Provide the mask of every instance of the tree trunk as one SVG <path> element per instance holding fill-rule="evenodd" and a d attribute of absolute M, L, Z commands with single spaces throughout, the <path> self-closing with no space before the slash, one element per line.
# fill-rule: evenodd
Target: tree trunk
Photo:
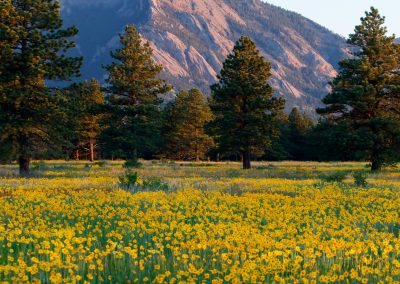
<path fill-rule="evenodd" d="M 138 152 L 136 147 L 133 151 L 133 155 L 132 159 L 135 161 L 138 161 Z"/>
<path fill-rule="evenodd" d="M 23 155 L 22 154 L 19 158 L 19 172 L 20 176 L 22 176 L 26 177 L 30 175 L 30 158 Z"/>
<path fill-rule="evenodd" d="M 70 148 L 68 144 L 66 146 L 66 161 L 69 161 L 70 157 Z"/>
<path fill-rule="evenodd" d="M 248 150 L 243 153 L 243 169 L 248 170 L 246 169 L 251 169 L 251 163 L 250 150 L 249 152 Z"/>
<path fill-rule="evenodd" d="M 371 171 L 376 172 L 381 171 L 382 169 L 382 164 L 378 161 L 376 159 L 372 159 L 371 170 Z"/>
<path fill-rule="evenodd" d="M 94 139 L 90 138 L 89 141 L 90 157 L 90 162 L 94 162 L 95 159 L 94 154 Z"/>
<path fill-rule="evenodd" d="M 77 148 L 76 147 L 75 154 L 75 160 L 79 161 L 80 157 L 79 149 Z"/>
<path fill-rule="evenodd" d="M 196 142 L 195 156 L 196 154 L 196 162 L 200 162 L 200 157 L 197 144 Z"/>
<path fill-rule="evenodd" d="M 196 158 L 196 162 L 200 162 L 199 146 L 199 142 L 197 138 L 198 136 L 198 130 L 196 127 L 195 136 L 196 134 L 195 141 L 195 146 Z"/>
<path fill-rule="evenodd" d="M 381 171 L 383 166 L 382 159 L 380 159 L 379 154 L 379 146 L 376 146 L 372 152 L 370 159 L 371 159 L 371 171 L 376 172 Z"/>

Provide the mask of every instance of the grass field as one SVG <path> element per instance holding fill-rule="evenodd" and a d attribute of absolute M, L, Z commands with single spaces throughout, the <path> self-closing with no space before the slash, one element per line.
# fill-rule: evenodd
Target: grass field
<path fill-rule="evenodd" d="M 254 170 L 242 171 L 238 163 L 207 164 L 147 162 L 137 170 L 138 180 L 131 186 L 118 178 L 126 173 L 121 162 L 103 162 L 90 165 L 83 162 L 34 162 L 34 178 L 18 179 L 16 165 L 0 166 L 0 282 L 9 283 L 268 283 L 390 283 L 400 282 L 400 194 L 400 170 L 395 168 L 388 169 L 381 173 L 369 175 L 366 186 L 355 185 L 353 173 L 367 170 L 366 165 L 359 163 L 256 163 Z M 348 173 L 342 182 L 330 182 L 332 176 L 340 176 L 340 172 Z"/>

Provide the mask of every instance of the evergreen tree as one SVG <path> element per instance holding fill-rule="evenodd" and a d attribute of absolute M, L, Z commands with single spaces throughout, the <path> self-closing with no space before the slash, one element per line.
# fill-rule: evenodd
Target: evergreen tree
<path fill-rule="evenodd" d="M 264 158 L 275 160 L 297 160 L 301 161 L 313 159 L 310 142 L 310 136 L 314 122 L 306 113 L 300 113 L 297 108 L 293 108 L 289 115 L 286 115 L 283 111 L 277 115 L 278 127 L 280 132 L 280 136 L 273 140 L 271 147 L 268 148 Z"/>
<path fill-rule="evenodd" d="M 0 2 L 0 139 L 2 145 L 11 145 L 15 155 L 18 156 L 20 172 L 21 175 L 29 175 L 29 167 L 31 158 L 38 149 L 51 142 L 53 131 L 58 128 L 54 125 L 54 113 L 59 110 L 58 99 L 54 92 L 49 90 L 46 85 L 46 80 L 65 80 L 78 75 L 82 59 L 65 55 L 69 49 L 75 46 L 74 42 L 70 39 L 78 33 L 77 29 L 73 27 L 62 29 L 63 22 L 60 16 L 60 1 L 40 0 L 5 0 Z"/>
<path fill-rule="evenodd" d="M 273 138 L 271 144 L 267 148 L 265 154 L 262 158 L 266 160 L 281 161 L 290 159 L 290 155 L 288 151 L 288 145 L 291 143 L 288 141 L 289 137 L 289 129 L 288 116 L 283 109 L 277 113 L 276 120 L 280 135 Z"/>
<path fill-rule="evenodd" d="M 282 109 L 284 105 L 284 100 L 280 98 L 273 98 L 274 89 L 268 84 L 271 73 L 271 65 L 261 55 L 255 44 L 250 38 L 243 36 L 239 40 L 235 45 L 232 53 L 228 55 L 221 72 L 218 76 L 219 82 L 211 87 L 212 93 L 211 108 L 215 118 L 212 128 L 216 130 L 215 135 L 220 150 L 224 153 L 241 155 L 243 159 L 243 169 L 251 169 L 251 156 L 261 156 L 274 137 L 278 134 L 278 130 L 276 126 L 275 117 L 278 111 Z"/>
<path fill-rule="evenodd" d="M 309 133 L 313 125 L 312 119 L 305 113 L 301 114 L 297 108 L 293 108 L 293 109 L 289 115 L 288 120 L 287 143 L 286 148 L 289 154 L 289 158 L 294 160 L 298 160 L 302 161 L 310 159 L 308 149 L 307 141 Z"/>
<path fill-rule="evenodd" d="M 332 92 L 325 97 L 323 101 L 326 107 L 317 111 L 335 124 L 345 124 L 349 135 L 358 137 L 363 136 L 363 143 L 356 148 L 365 158 L 370 160 L 374 171 L 379 170 L 385 165 L 398 161 L 400 157 L 400 123 L 399 119 L 400 109 L 400 98 L 399 94 L 400 86 L 400 47 L 394 43 L 395 36 L 387 36 L 387 30 L 384 26 L 384 19 L 374 7 L 361 20 L 361 24 L 355 28 L 355 33 L 351 34 L 348 41 L 353 47 L 352 57 L 344 60 L 339 63 L 340 68 L 339 73 L 332 83 Z"/>
<path fill-rule="evenodd" d="M 165 111 L 166 115 L 165 121 L 164 140 L 165 145 L 164 150 L 164 155 L 169 158 L 173 159 L 190 160 L 194 159 L 197 161 L 205 157 L 206 152 L 213 146 L 213 139 L 205 133 L 205 126 L 212 118 L 212 114 L 206 98 L 198 89 L 191 89 L 193 90 L 180 92 L 174 102 L 167 106 Z"/>
<path fill-rule="evenodd" d="M 159 96 L 164 94 L 170 90 L 170 87 L 163 81 L 157 78 L 162 69 L 161 65 L 156 64 L 152 58 L 152 50 L 148 42 L 143 44 L 140 34 L 133 25 L 126 26 L 125 33 L 120 35 L 120 40 L 122 47 L 111 54 L 115 62 L 105 67 L 109 74 L 107 81 L 108 83 L 106 100 L 106 104 L 108 109 L 105 122 L 107 126 L 102 136 L 105 144 L 112 153 L 120 156 L 129 160 L 137 160 L 138 155 L 144 155 L 155 152 L 160 146 L 162 119 L 160 105 L 162 101 Z"/>
<path fill-rule="evenodd" d="M 68 89 L 67 95 L 69 119 L 68 120 L 69 130 L 73 130 L 71 142 L 75 148 L 75 159 L 79 161 L 80 155 L 80 148 L 88 149 L 89 159 L 92 163 L 95 158 L 95 143 L 101 131 L 100 120 L 102 119 L 103 115 L 100 110 L 104 103 L 104 94 L 102 93 L 100 84 L 97 80 L 93 79 L 90 81 L 86 81 L 79 84 L 74 84 Z"/>
<path fill-rule="evenodd" d="M 311 160 L 324 161 L 360 161 L 365 160 L 365 153 L 360 150 L 360 145 L 366 145 L 368 143 L 368 137 L 364 136 L 362 130 L 358 131 L 349 131 L 352 126 L 344 122 L 337 123 L 337 122 L 324 119 L 312 128 L 308 136 L 308 140 Z"/>

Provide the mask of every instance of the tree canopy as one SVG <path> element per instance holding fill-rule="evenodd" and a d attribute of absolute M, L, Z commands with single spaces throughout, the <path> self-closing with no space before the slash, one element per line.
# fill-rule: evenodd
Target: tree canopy
<path fill-rule="evenodd" d="M 372 163 L 371 170 L 380 170 L 382 166 L 398 161 L 400 157 L 400 126 L 399 122 L 400 106 L 400 84 L 400 47 L 396 45 L 394 36 L 388 36 L 386 27 L 384 25 L 385 18 L 381 17 L 377 9 L 373 8 L 361 19 L 361 24 L 356 27 L 354 33 L 350 35 L 348 42 L 352 48 L 352 57 L 339 62 L 339 74 L 331 84 L 333 90 L 322 101 L 327 106 L 316 111 L 334 123 L 343 123 L 348 126 L 347 133 L 351 135 L 362 136 L 362 144 L 357 145 L 357 151 Z"/>
<path fill-rule="evenodd" d="M 212 113 L 206 98 L 199 89 L 194 89 L 187 91 L 183 91 L 178 94 L 175 101 L 167 106 L 165 112 L 164 145 L 164 156 L 168 158 L 182 160 L 194 160 L 198 161 L 205 158 L 205 154 L 213 145 L 213 139 L 205 133 L 206 124 L 212 120 Z"/>
<path fill-rule="evenodd" d="M 0 2 L 0 140 L 3 145 L 12 145 L 12 155 L 18 156 L 21 175 L 29 175 L 29 164 L 32 157 L 41 147 L 51 142 L 54 132 L 58 127 L 54 125 L 55 115 L 60 109 L 59 93 L 53 91 L 47 87 L 46 80 L 66 80 L 73 76 L 79 76 L 82 58 L 68 56 L 67 52 L 76 45 L 71 38 L 79 32 L 75 27 L 63 28 L 63 22 L 60 16 L 60 1 L 38 0 L 33 1 L 25 0 L 5 0 Z"/>
<path fill-rule="evenodd" d="M 283 108 L 284 100 L 280 98 L 273 97 L 274 91 L 268 82 L 271 75 L 271 65 L 261 55 L 254 42 L 248 37 L 242 36 L 236 43 L 232 52 L 228 56 L 218 77 L 219 81 L 211 87 L 212 91 L 211 108 L 214 115 L 213 128 L 219 150 L 224 153 L 241 155 L 243 159 L 243 168 L 247 169 L 251 168 L 251 157 L 262 155 L 274 136 L 278 135 L 278 130 L 276 126 L 275 119 L 277 112 Z"/>
<path fill-rule="evenodd" d="M 111 64 L 105 67 L 109 75 L 107 80 L 106 99 L 107 114 L 104 121 L 106 128 L 103 134 L 103 139 L 106 146 L 113 154 L 127 159 L 136 160 L 139 155 L 145 155 L 149 152 L 153 152 L 160 147 L 160 143 L 162 120 L 160 105 L 163 100 L 159 97 L 170 91 L 170 86 L 158 77 L 163 67 L 155 62 L 152 57 L 152 48 L 148 42 L 143 43 L 140 35 L 136 28 L 132 25 L 128 25 L 125 29 L 124 33 L 120 35 L 121 48 L 114 51 L 111 55 L 114 60 Z"/>

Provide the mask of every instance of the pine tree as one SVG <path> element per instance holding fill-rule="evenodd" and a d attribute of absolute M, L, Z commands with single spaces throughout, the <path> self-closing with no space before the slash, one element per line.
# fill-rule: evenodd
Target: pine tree
<path fill-rule="evenodd" d="M 106 128 L 103 134 L 103 139 L 109 149 L 113 153 L 118 154 L 129 160 L 137 160 L 139 154 L 143 155 L 156 151 L 160 146 L 162 119 L 160 105 L 162 101 L 159 96 L 168 92 L 171 88 L 164 81 L 157 78 L 162 69 L 161 65 L 156 64 L 152 58 L 152 50 L 148 42 L 143 43 L 140 34 L 133 25 L 126 26 L 125 33 L 120 35 L 120 40 L 122 47 L 111 54 L 114 62 L 104 68 L 109 72 L 106 102 L 108 113 L 106 119 Z"/>
<path fill-rule="evenodd" d="M 95 143 L 101 131 L 101 127 L 100 122 L 103 116 L 101 110 L 105 99 L 100 84 L 96 79 L 91 79 L 93 80 L 83 82 L 79 84 L 73 84 L 67 92 L 67 105 L 69 116 L 68 123 L 73 132 L 71 141 L 75 148 L 75 159 L 79 161 L 80 155 L 79 151 L 82 147 L 88 149 L 89 155 L 89 159 L 92 163 L 95 158 Z"/>
<path fill-rule="evenodd" d="M 313 122 L 311 118 L 305 113 L 301 114 L 297 108 L 293 108 L 288 118 L 288 130 L 287 134 L 288 136 L 286 140 L 288 144 L 286 146 L 290 159 L 299 160 L 305 160 L 309 159 L 308 151 L 307 146 L 307 140 L 309 132 L 313 126 Z"/>
<path fill-rule="evenodd" d="M 337 122 L 325 119 L 324 119 L 312 128 L 307 140 L 310 146 L 310 152 L 312 160 L 323 161 L 365 161 L 366 153 L 360 149 L 361 145 L 367 145 L 369 142 L 369 138 L 363 135 L 363 130 L 357 131 L 354 130 L 350 131 L 351 125 L 345 122 Z"/>
<path fill-rule="evenodd" d="M 75 46 L 74 42 L 70 39 L 78 33 L 77 29 L 73 27 L 62 29 L 63 22 L 60 16 L 60 1 L 40 0 L 5 0 L 0 2 L 0 140 L 3 145 L 13 145 L 13 149 L 18 158 L 21 175 L 29 175 L 29 167 L 31 159 L 37 149 L 46 144 L 51 143 L 50 138 L 57 127 L 54 126 L 54 112 L 59 109 L 58 102 L 55 93 L 49 90 L 46 85 L 46 80 L 65 80 L 78 75 L 82 60 L 81 58 L 67 57 L 67 51 Z"/>
<path fill-rule="evenodd" d="M 400 107 L 400 98 L 399 94 L 400 86 L 400 48 L 394 42 L 395 36 L 387 36 L 387 30 L 384 24 L 385 18 L 380 16 L 377 9 L 373 8 L 361 19 L 361 24 L 355 28 L 355 33 L 350 35 L 348 42 L 352 47 L 352 57 L 344 60 L 339 63 L 340 68 L 339 73 L 332 83 L 332 91 L 322 100 L 326 107 L 317 111 L 332 122 L 338 124 L 342 123 L 348 126 L 347 134 L 360 138 L 364 143 L 358 146 L 357 151 L 364 153 L 366 159 L 370 160 L 372 164 L 371 169 L 375 171 L 380 169 L 385 165 L 400 160 L 400 125 L 399 121 Z"/>
<path fill-rule="evenodd" d="M 215 118 L 212 128 L 216 130 L 215 136 L 220 150 L 224 153 L 233 154 L 240 154 L 243 158 L 243 169 L 251 169 L 251 156 L 262 155 L 267 147 L 278 133 L 275 121 L 275 117 L 278 111 L 282 109 L 284 105 L 284 99 L 273 97 L 274 90 L 268 83 L 271 73 L 271 65 L 261 55 L 255 44 L 250 38 L 243 36 L 239 40 L 235 45 L 233 50 L 224 63 L 222 71 L 218 76 L 219 82 L 211 87 L 212 93 L 211 108 Z"/>
<path fill-rule="evenodd" d="M 213 146 L 213 139 L 205 133 L 205 126 L 212 118 L 212 114 L 206 97 L 197 89 L 193 89 L 188 91 L 183 91 L 178 94 L 176 100 L 165 108 L 166 115 L 165 119 L 164 142 L 164 155 L 168 158 L 182 160 L 194 160 L 198 161 L 204 158 L 207 151 Z"/>
<path fill-rule="evenodd" d="M 290 159 L 291 157 L 288 151 L 288 145 L 291 143 L 288 141 L 289 137 L 289 129 L 288 116 L 283 109 L 277 113 L 276 117 L 276 121 L 279 132 L 280 135 L 273 138 L 271 144 L 267 147 L 265 155 L 262 158 L 266 160 L 281 161 Z"/>

